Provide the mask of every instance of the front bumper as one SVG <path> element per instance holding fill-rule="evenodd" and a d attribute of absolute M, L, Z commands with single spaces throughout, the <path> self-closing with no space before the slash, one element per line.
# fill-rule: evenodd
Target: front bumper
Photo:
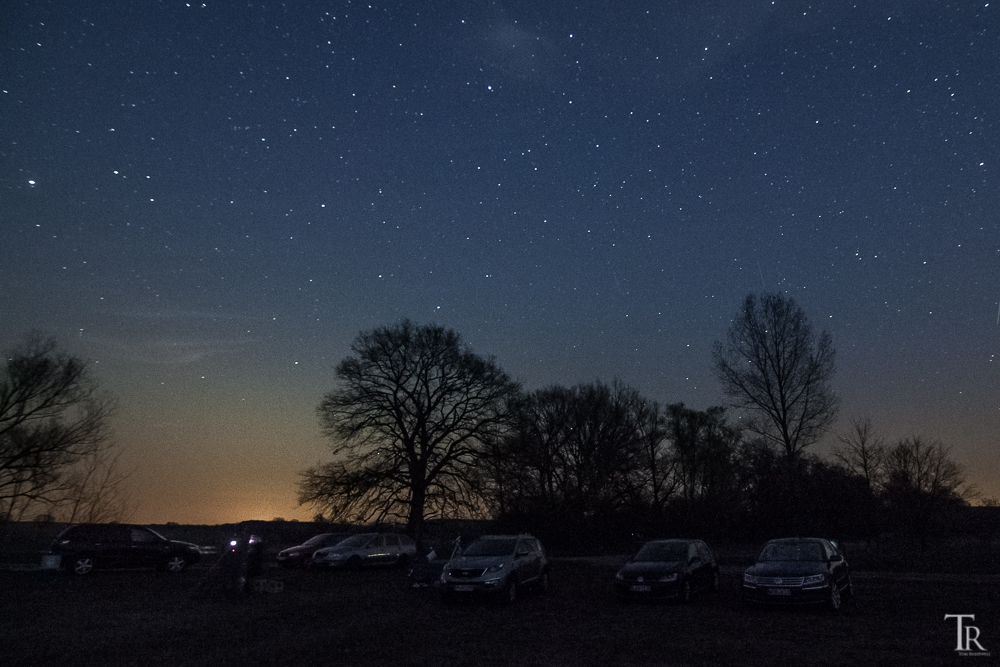
<path fill-rule="evenodd" d="M 831 589 L 828 583 L 793 586 L 788 586 L 753 584 L 744 582 L 741 588 L 741 594 L 743 599 L 750 602 L 768 604 L 816 604 L 823 603 L 829 600 L 831 596 Z"/>
<path fill-rule="evenodd" d="M 679 597 L 681 580 L 677 579 L 669 582 L 651 581 L 645 581 L 641 582 L 628 580 L 614 580 L 615 593 L 621 597 L 630 597 L 639 599 L 648 598 L 665 599 Z"/>
<path fill-rule="evenodd" d="M 504 590 L 506 583 L 506 578 L 488 578 L 469 580 L 458 579 L 446 577 L 439 580 L 439 587 L 442 593 L 460 595 L 487 595 L 499 593 Z"/>

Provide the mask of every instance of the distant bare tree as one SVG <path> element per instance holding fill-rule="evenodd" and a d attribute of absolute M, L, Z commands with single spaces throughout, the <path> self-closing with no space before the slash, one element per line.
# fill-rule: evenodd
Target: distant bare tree
<path fill-rule="evenodd" d="M 97 523 L 127 521 L 135 511 L 135 500 L 126 485 L 131 474 L 123 465 L 121 449 L 109 445 L 86 456 L 65 474 L 64 496 L 55 503 L 57 518 L 68 523 L 80 522 Z"/>
<path fill-rule="evenodd" d="M 839 444 L 834 446 L 833 457 L 848 471 L 864 479 L 870 491 L 875 492 L 880 491 L 885 481 L 885 469 L 887 449 L 883 439 L 877 435 L 870 419 L 852 418 L 850 433 L 838 436 Z"/>
<path fill-rule="evenodd" d="M 665 456 L 663 427 L 657 410 L 635 390 L 617 381 L 609 385 L 599 382 L 571 387 L 554 386 L 533 392 L 519 402 L 514 427 L 495 451 L 493 457 L 502 462 L 491 469 L 503 471 L 502 484 L 494 481 L 493 488 L 500 497 L 495 502 L 499 512 L 509 511 L 521 515 L 538 515 L 575 521 L 584 517 L 609 516 L 626 509 L 649 504 L 651 499 L 661 506 L 673 490 L 669 472 L 670 460 Z"/>
<path fill-rule="evenodd" d="M 320 508 L 333 520 L 382 521 L 391 517 L 404 519 L 418 545 L 422 539 L 425 513 L 441 516 L 475 510 L 479 501 L 476 466 L 482 461 L 485 442 L 494 440 L 510 419 L 511 406 L 519 395 L 519 386 L 491 359 L 480 357 L 465 347 L 457 333 L 437 326 L 419 326 L 407 321 L 360 334 L 352 346 L 353 354 L 340 362 L 335 370 L 340 387 L 325 396 L 318 409 L 323 433 L 331 439 L 335 461 L 304 471 L 300 485 L 300 502 Z"/>
<path fill-rule="evenodd" d="M 72 487 L 71 474 L 75 468 L 109 448 L 109 421 L 113 405 L 101 395 L 81 360 L 58 351 L 54 341 L 32 334 L 23 346 L 8 354 L 0 378 L 0 521 L 20 520 L 27 511 L 43 508 L 50 512 L 66 498 Z"/>
<path fill-rule="evenodd" d="M 705 412 L 687 408 L 682 402 L 668 406 L 666 410 L 666 432 L 669 439 L 677 477 L 685 501 L 690 504 L 696 500 L 719 496 L 732 489 L 736 482 L 735 458 L 740 444 L 741 436 L 738 430 L 726 424 L 725 407 L 710 407 Z"/>
<path fill-rule="evenodd" d="M 838 401 L 830 386 L 835 368 L 835 353 L 830 335 L 825 332 L 817 337 L 802 310 L 791 298 L 778 293 L 760 295 L 749 294 L 729 329 L 725 343 L 716 341 L 713 351 L 715 371 L 724 392 L 733 402 L 734 407 L 743 409 L 748 417 L 746 428 L 781 449 L 790 459 L 818 440 L 836 417 Z"/>
<path fill-rule="evenodd" d="M 885 494 L 891 513 L 912 533 L 920 539 L 922 546 L 926 546 L 928 532 L 935 517 L 948 508 L 963 505 L 978 495 L 976 489 L 968 483 L 962 466 L 951 458 L 950 448 L 938 441 L 927 441 L 917 436 L 899 440 L 885 451 Z"/>

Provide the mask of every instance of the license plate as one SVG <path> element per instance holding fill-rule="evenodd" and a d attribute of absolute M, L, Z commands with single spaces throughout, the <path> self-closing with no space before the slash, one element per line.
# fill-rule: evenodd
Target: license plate
<path fill-rule="evenodd" d="M 647 585 L 633 585 L 629 588 L 631 592 L 651 592 L 651 587 Z"/>
<path fill-rule="evenodd" d="M 783 596 L 790 596 L 791 594 L 790 589 L 784 588 L 771 588 L 767 590 L 768 595 Z"/>
<path fill-rule="evenodd" d="M 474 586 L 470 585 L 457 585 L 453 587 L 455 592 L 474 592 Z"/>

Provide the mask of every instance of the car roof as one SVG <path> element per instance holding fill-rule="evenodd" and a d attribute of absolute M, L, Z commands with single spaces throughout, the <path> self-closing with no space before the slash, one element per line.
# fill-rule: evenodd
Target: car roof
<path fill-rule="evenodd" d="M 804 537 L 793 537 L 791 538 L 779 538 L 770 540 L 766 543 L 788 543 L 821 542 L 827 542 L 826 538 Z"/>
<path fill-rule="evenodd" d="M 668 538 L 666 539 L 661 539 L 651 540 L 645 543 L 648 544 L 655 544 L 678 543 L 685 543 L 683 544 L 703 542 L 699 539 L 677 538 Z"/>

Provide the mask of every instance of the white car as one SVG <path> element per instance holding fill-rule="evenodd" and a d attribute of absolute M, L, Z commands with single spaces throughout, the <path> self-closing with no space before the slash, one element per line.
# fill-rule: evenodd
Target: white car
<path fill-rule="evenodd" d="M 354 568 L 362 566 L 406 566 L 416 554 L 416 545 L 408 535 L 389 533 L 365 533 L 351 536 L 333 546 L 320 549 L 313 554 L 312 563 L 313 567 L 344 568 Z"/>

